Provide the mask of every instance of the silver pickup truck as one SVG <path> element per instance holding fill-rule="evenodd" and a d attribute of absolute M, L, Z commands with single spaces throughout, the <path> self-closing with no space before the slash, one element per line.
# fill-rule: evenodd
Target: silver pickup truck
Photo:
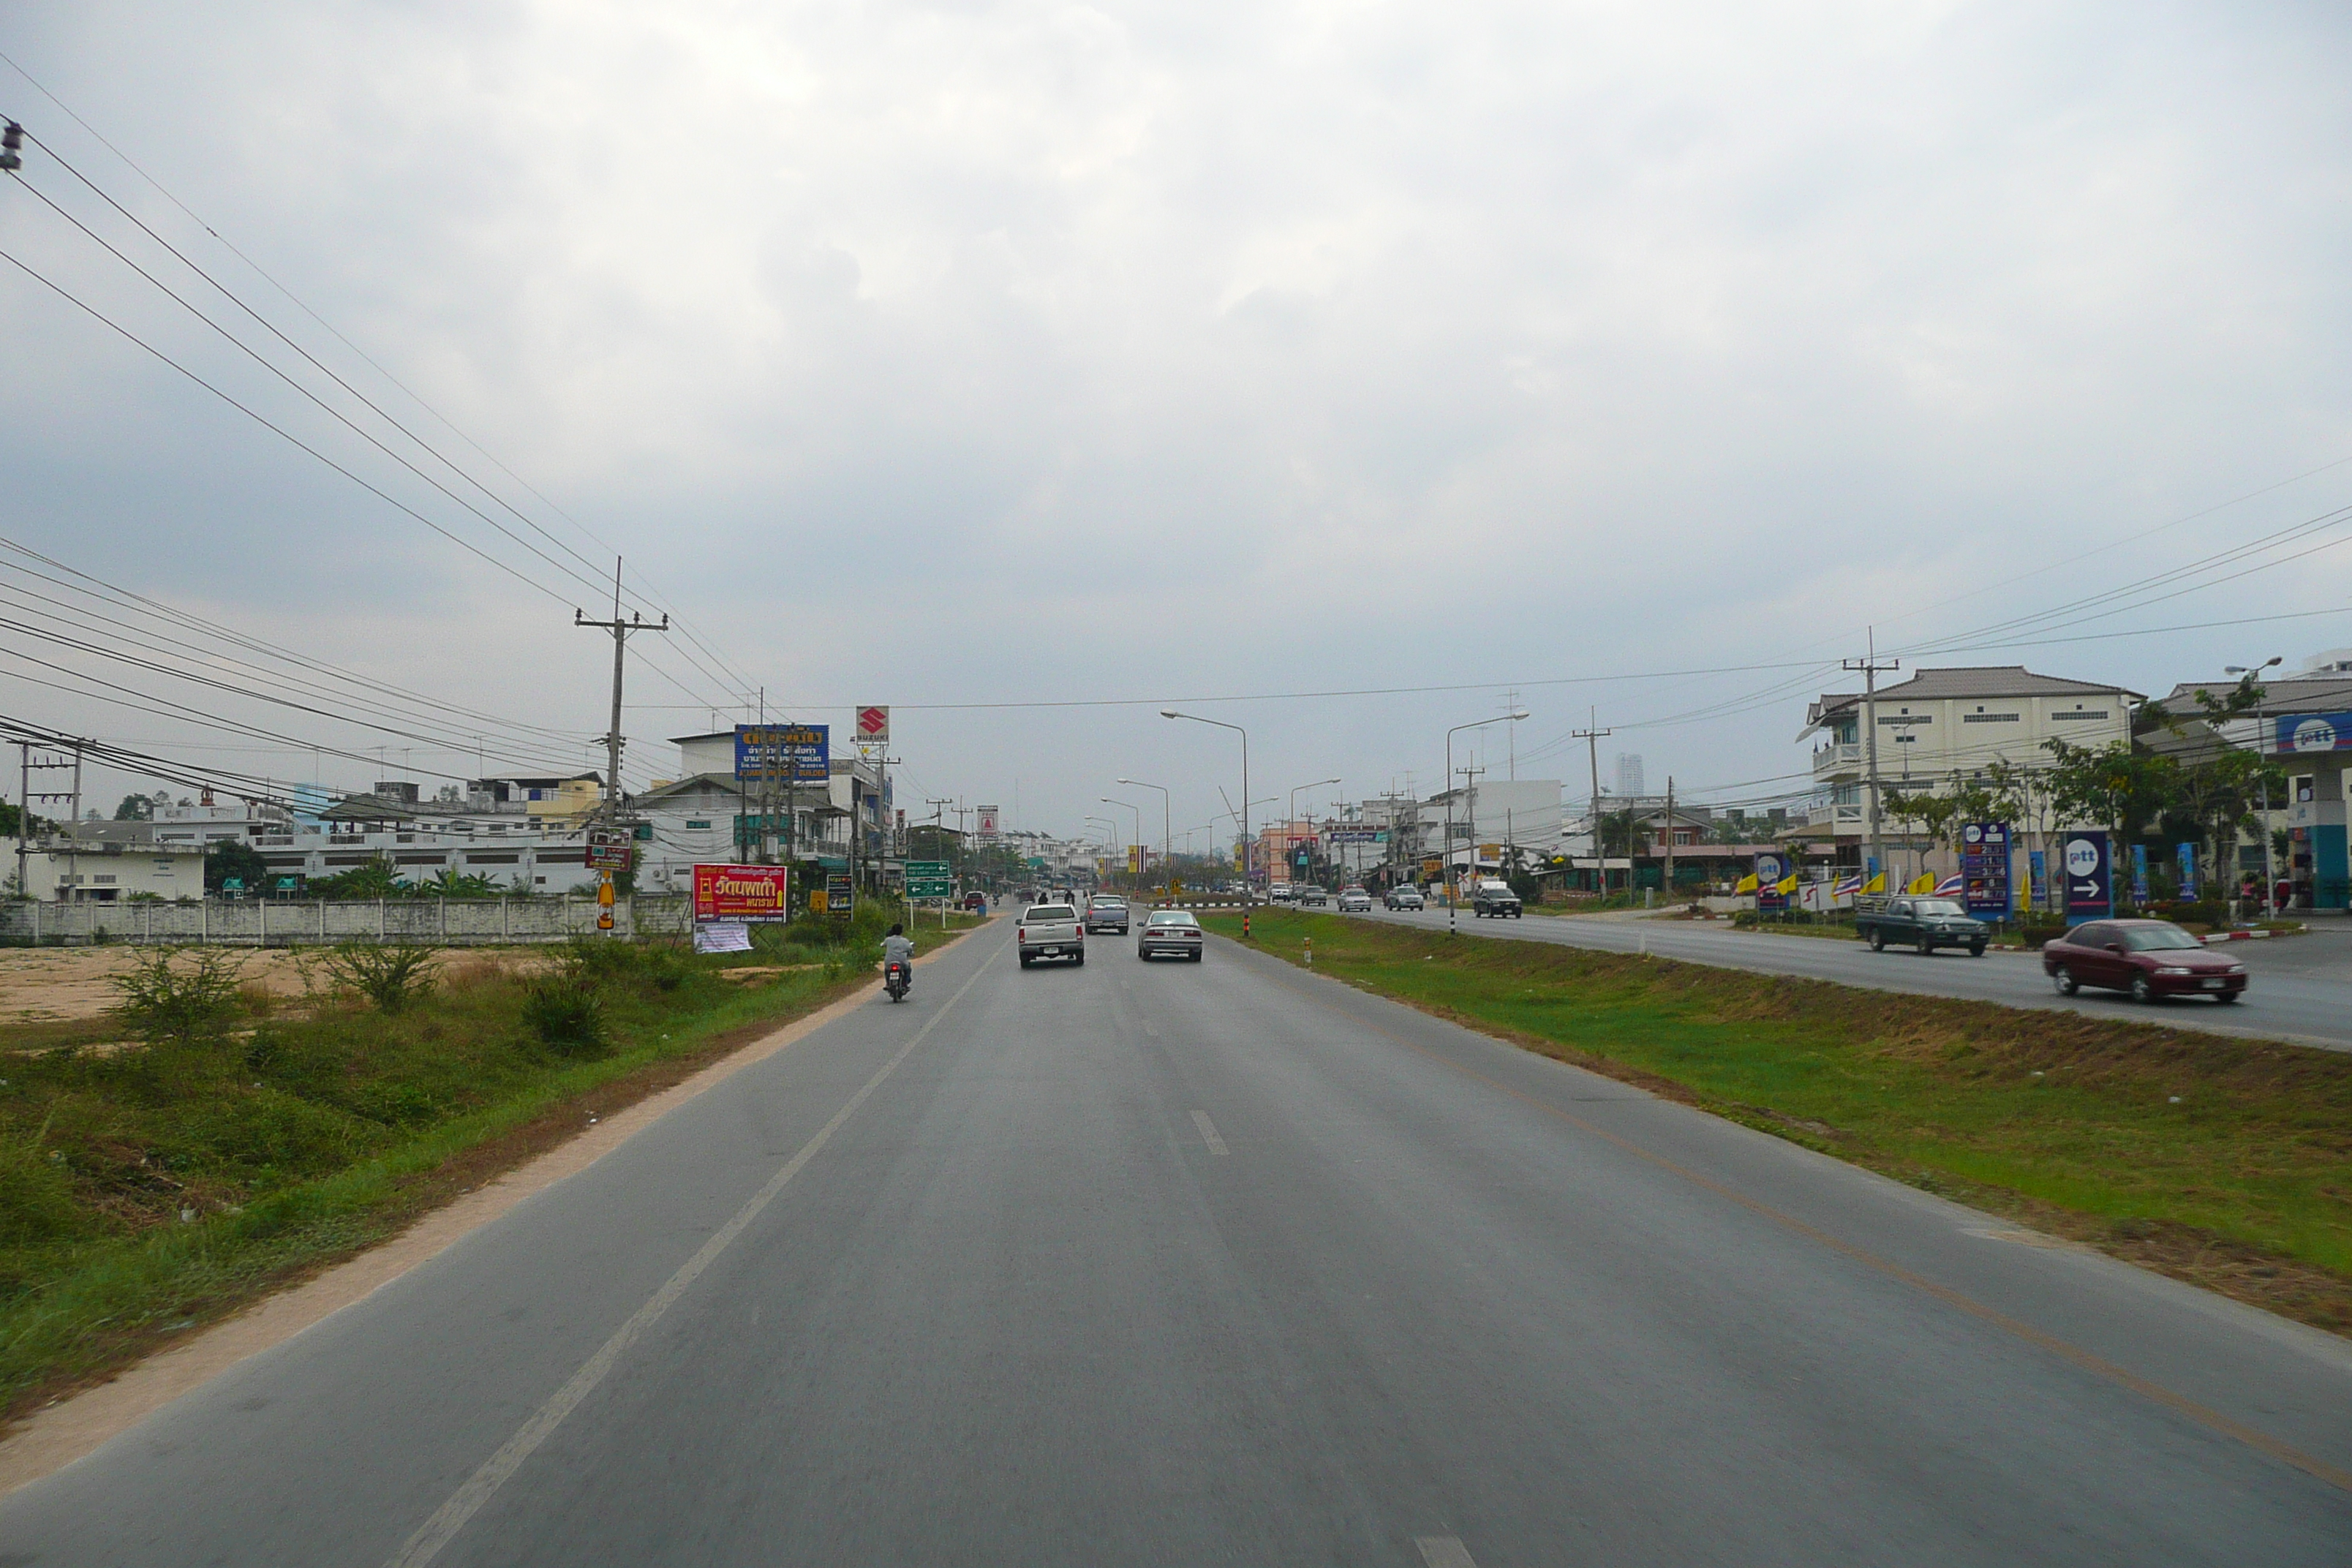
<path fill-rule="evenodd" d="M 1025 909 L 1017 923 L 1016 939 L 1020 964 L 1024 968 L 1043 958 L 1068 958 L 1074 964 L 1082 965 L 1085 961 L 1084 930 L 1076 906 L 1066 903 L 1041 903 Z"/>

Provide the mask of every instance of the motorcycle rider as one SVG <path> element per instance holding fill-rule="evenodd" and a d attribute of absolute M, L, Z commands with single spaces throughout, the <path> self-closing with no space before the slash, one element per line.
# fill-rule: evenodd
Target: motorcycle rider
<path fill-rule="evenodd" d="M 915 949 L 912 940 L 905 934 L 903 923 L 893 922 L 882 943 L 886 972 L 891 963 L 907 964 L 908 982 L 911 985 L 911 962 Z"/>

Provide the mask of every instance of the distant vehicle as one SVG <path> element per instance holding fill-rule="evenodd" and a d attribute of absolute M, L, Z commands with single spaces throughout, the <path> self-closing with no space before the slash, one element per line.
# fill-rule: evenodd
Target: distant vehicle
<path fill-rule="evenodd" d="M 1421 910 L 1426 907 L 1426 899 L 1418 886 L 1411 883 L 1402 883 L 1391 888 L 1384 895 L 1384 906 L 1391 910 Z"/>
<path fill-rule="evenodd" d="M 2128 992 L 2137 1002 L 2155 1003 L 2175 995 L 2209 995 L 2220 1003 L 2233 1004 L 2242 997 L 2249 982 L 2245 964 L 2208 950 L 2198 938 L 2171 922 L 2151 920 L 2115 920 L 2086 922 L 2043 945 L 2043 968 L 2062 995 L 2072 995 L 2084 986 Z"/>
<path fill-rule="evenodd" d="M 1340 912 L 1368 912 L 1371 906 L 1371 900 L 1368 890 L 1360 886 L 1343 889 L 1338 896 L 1337 906 Z"/>
<path fill-rule="evenodd" d="M 1472 910 L 1475 916 L 1498 918 L 1523 918 L 1522 901 L 1507 881 L 1486 878 L 1476 884 L 1472 893 Z"/>
<path fill-rule="evenodd" d="M 1088 900 L 1084 914 L 1084 929 L 1089 933 L 1099 931 L 1114 931 L 1118 934 L 1128 934 L 1130 929 L 1131 914 L 1126 899 L 1112 895 L 1097 894 Z"/>
<path fill-rule="evenodd" d="M 910 966 L 904 962 L 893 960 L 885 964 L 885 984 L 886 991 L 893 1003 L 902 1002 L 910 990 Z"/>
<path fill-rule="evenodd" d="M 1141 961 L 1162 955 L 1184 957 L 1197 963 L 1202 959 L 1203 935 L 1196 919 L 1190 911 L 1178 910 L 1153 910 L 1138 934 L 1138 956 Z"/>
<path fill-rule="evenodd" d="M 977 890 L 968 894 L 964 901 L 964 908 L 972 912 L 984 914 L 987 910 L 987 899 L 985 893 Z"/>
<path fill-rule="evenodd" d="M 1277 903 L 1289 903 L 1295 901 L 1297 895 L 1297 889 L 1290 883 L 1276 883 L 1268 889 L 1267 898 L 1269 902 Z"/>
<path fill-rule="evenodd" d="M 1991 932 L 1987 925 L 1969 916 L 1960 901 L 1948 898 L 1897 896 L 1859 900 L 1855 916 L 1856 934 L 1878 952 L 1890 944 L 1911 946 L 1924 956 L 1941 947 L 1966 947 L 1973 957 L 1982 957 Z"/>
<path fill-rule="evenodd" d="M 1328 906 L 1329 895 L 1320 885 L 1306 884 L 1297 886 L 1294 892 L 1294 900 L 1302 906 Z"/>
<path fill-rule="evenodd" d="M 1067 958 L 1076 966 L 1085 963 L 1084 928 L 1076 907 L 1067 901 L 1034 904 L 1024 910 L 1015 931 L 1020 966 L 1026 967 L 1044 958 Z"/>

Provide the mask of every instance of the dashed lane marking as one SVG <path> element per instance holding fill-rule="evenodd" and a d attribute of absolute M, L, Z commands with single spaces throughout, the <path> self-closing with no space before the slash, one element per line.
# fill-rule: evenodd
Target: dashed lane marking
<path fill-rule="evenodd" d="M 1427 1568 L 1477 1568 L 1475 1560 L 1457 1537 L 1417 1537 L 1414 1542 Z"/>
<path fill-rule="evenodd" d="M 1205 1110 L 1196 1109 L 1191 1114 L 1206 1145 L 1215 1155 L 1225 1156 L 1230 1152 Z"/>

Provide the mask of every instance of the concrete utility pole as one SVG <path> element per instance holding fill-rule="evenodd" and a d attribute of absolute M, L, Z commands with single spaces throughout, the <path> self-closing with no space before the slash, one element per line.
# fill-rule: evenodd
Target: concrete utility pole
<path fill-rule="evenodd" d="M 1605 897 L 1607 890 L 1604 844 L 1601 817 L 1597 760 L 1597 739 L 1612 735 L 1612 730 L 1597 728 L 1597 710 L 1589 710 L 1589 721 L 1594 727 L 1570 732 L 1573 738 L 1588 739 L 1591 796 L 1590 807 L 1595 857 L 1598 890 Z M 1631 862 L 1629 843 L 1629 886 Z"/>
<path fill-rule="evenodd" d="M 1866 779 L 1867 824 L 1873 866 L 1865 869 L 1864 887 L 1874 876 L 1886 874 L 1881 827 L 1880 795 L 1874 689 L 1875 673 L 1900 668 L 1900 659 L 1877 662 L 1874 653 L 1874 627 L 1869 629 L 1866 657 L 1861 660 L 1848 659 L 1842 661 L 1843 669 L 1862 671 L 1865 675 Z"/>
<path fill-rule="evenodd" d="M 602 817 L 607 826 L 616 824 L 619 816 L 621 753 L 623 747 L 622 718 L 625 642 L 630 634 L 640 631 L 668 632 L 669 618 L 666 612 L 658 623 L 648 622 L 633 611 L 625 621 L 621 617 L 622 566 L 620 558 L 616 557 L 612 620 L 591 620 L 575 607 L 575 626 L 607 630 L 614 639 L 610 730 L 604 738 L 608 763 Z"/>
<path fill-rule="evenodd" d="M 1664 836 L 1664 875 L 1663 890 L 1665 901 L 1670 904 L 1673 897 L 1675 832 L 1674 802 L 1675 795 L 1673 775 L 1669 773 L 1666 783 Z"/>
<path fill-rule="evenodd" d="M 1461 731 L 1482 728 L 1496 722 L 1517 722 L 1528 716 L 1524 710 L 1516 710 L 1507 714 L 1454 726 L 1444 733 L 1446 784 L 1443 793 L 1446 811 L 1443 871 L 1448 893 L 1448 936 L 1455 934 L 1458 925 L 1456 887 L 1453 875 L 1453 768 L 1451 752 L 1454 735 Z M 1475 813 L 1472 831 L 1475 836 Z"/>

